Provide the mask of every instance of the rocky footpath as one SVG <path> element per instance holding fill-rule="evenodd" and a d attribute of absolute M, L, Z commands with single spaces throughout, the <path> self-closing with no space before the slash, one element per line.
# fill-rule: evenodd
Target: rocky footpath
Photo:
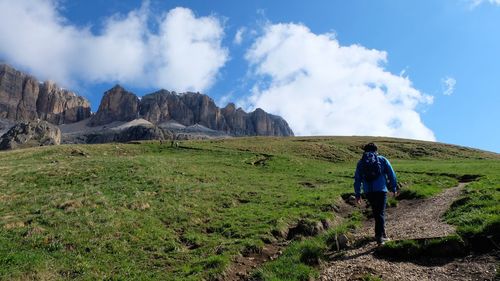
<path fill-rule="evenodd" d="M 444 190 L 441 194 L 427 199 L 403 200 L 395 207 L 387 209 L 386 227 L 388 234 L 393 240 L 400 241 L 407 239 L 417 242 L 426 240 L 435 245 L 434 256 L 419 255 L 410 251 L 412 249 L 402 249 L 412 258 L 405 258 L 395 255 L 395 251 L 391 251 L 391 255 L 381 254 L 385 247 L 379 247 L 372 238 L 374 234 L 374 223 L 373 218 L 365 222 L 363 226 L 353 233 L 353 240 L 349 247 L 340 252 L 334 252 L 327 263 L 322 264 L 321 275 L 318 280 L 323 281 L 358 280 L 421 281 L 426 280 L 430 281 L 483 280 L 495 280 L 497 261 L 496 253 L 479 253 L 461 254 L 455 257 L 452 253 L 466 252 L 466 249 L 461 249 L 453 243 L 442 244 L 441 248 L 437 248 L 438 244 L 432 241 L 455 234 L 455 228 L 443 221 L 443 215 L 462 192 L 465 183 L 460 183 L 458 186 Z"/>

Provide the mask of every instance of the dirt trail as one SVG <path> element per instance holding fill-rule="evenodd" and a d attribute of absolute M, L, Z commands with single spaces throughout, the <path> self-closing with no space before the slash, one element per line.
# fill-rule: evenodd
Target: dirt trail
<path fill-rule="evenodd" d="M 494 280 L 496 264 L 499 262 L 492 255 L 472 256 L 451 260 L 447 260 L 440 258 L 418 258 L 412 262 L 404 261 L 389 261 L 375 257 L 373 253 L 377 246 L 375 242 L 366 237 L 373 237 L 373 219 L 365 222 L 363 226 L 354 233 L 354 241 L 370 241 L 347 251 L 343 254 L 324 265 L 319 280 L 323 281 L 338 280 L 361 280 L 368 275 L 379 277 L 385 281 L 396 280 L 400 281 L 413 280 L 417 281 L 430 280 Z M 412 239 L 445 236 L 455 232 L 454 227 L 445 223 L 441 218 L 444 213 L 450 206 L 453 201 L 457 199 L 465 183 L 461 183 L 457 186 L 447 189 L 436 197 L 419 200 L 406 200 L 400 201 L 397 207 L 387 209 L 386 220 L 386 229 L 388 236 L 395 240 L 402 239 Z"/>

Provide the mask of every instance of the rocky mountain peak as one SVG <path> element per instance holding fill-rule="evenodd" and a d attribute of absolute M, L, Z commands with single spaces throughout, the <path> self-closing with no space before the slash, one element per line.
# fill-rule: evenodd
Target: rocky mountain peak
<path fill-rule="evenodd" d="M 217 106 L 211 97 L 197 92 L 175 93 L 163 89 L 153 93 L 145 95 L 141 99 L 117 85 L 105 93 L 96 115 L 92 117 L 91 126 L 103 125 L 116 121 L 129 121 L 135 118 L 142 118 L 156 125 L 174 122 L 187 127 L 198 124 L 212 130 L 219 131 L 235 136 L 251 136 L 255 135 L 276 136 L 294 136 L 285 120 L 280 117 L 269 114 L 260 108 L 251 113 L 247 113 L 241 108 L 236 109 L 235 103 L 231 103 L 222 109 Z"/>
<path fill-rule="evenodd" d="M 107 124 L 116 121 L 130 121 L 137 118 L 139 105 L 139 98 L 133 93 L 129 92 L 119 85 L 115 85 L 113 88 L 105 92 L 99 107 L 98 111 L 91 119 L 89 123 L 90 126 L 95 126 Z"/>
<path fill-rule="evenodd" d="M 223 111 L 228 112 L 234 112 L 236 109 L 236 107 L 234 103 L 229 103 L 226 105 L 227 106 L 223 108 Z"/>
<path fill-rule="evenodd" d="M 74 123 L 91 118 L 83 123 L 84 128 L 80 130 L 96 130 L 110 123 L 128 122 L 140 118 L 147 120 L 155 126 L 167 128 L 174 130 L 172 126 L 196 131 L 201 128 L 214 134 L 237 136 L 252 136 L 256 135 L 277 136 L 292 136 L 293 133 L 286 122 L 281 117 L 272 115 L 259 108 L 249 114 L 240 108 L 236 108 L 235 103 L 230 103 L 223 108 L 219 108 L 211 97 L 197 92 L 178 93 L 163 89 L 140 98 L 120 85 L 116 85 L 104 93 L 96 115 L 91 115 L 90 104 L 86 99 L 58 86 L 55 82 L 49 81 L 40 83 L 34 77 L 19 71 L 5 64 L 0 64 L 0 121 L 13 122 L 44 120 L 56 125 Z"/>
<path fill-rule="evenodd" d="M 71 123 L 85 119 L 90 116 L 90 103 L 84 98 L 70 91 L 62 89 L 53 82 L 48 81 L 41 83 L 35 78 L 19 71 L 6 64 L 0 64 L 0 118 L 16 121 L 26 121 L 39 119 L 47 121 L 54 124 Z"/>

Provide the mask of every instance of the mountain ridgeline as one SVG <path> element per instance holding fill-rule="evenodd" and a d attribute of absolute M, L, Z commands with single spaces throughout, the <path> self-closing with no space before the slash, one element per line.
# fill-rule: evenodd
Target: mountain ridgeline
<path fill-rule="evenodd" d="M 117 85 L 105 93 L 97 112 L 90 120 L 89 125 L 93 126 L 104 125 L 116 121 L 131 121 L 139 117 L 157 125 L 174 122 L 186 126 L 190 126 L 198 124 L 212 130 L 224 132 L 233 136 L 293 136 L 293 132 L 283 118 L 269 114 L 259 108 L 248 114 L 240 108 L 236 109 L 234 104 L 231 103 L 221 110 L 209 96 L 198 93 L 189 92 L 180 94 L 163 90 L 139 98 L 134 94 Z"/>
<path fill-rule="evenodd" d="M 15 121 L 27 121 L 39 119 L 44 120 L 57 125 L 67 123 L 77 122 L 90 117 L 91 113 L 90 104 L 86 99 L 70 91 L 59 88 L 55 83 L 49 81 L 41 83 L 34 77 L 16 70 L 5 64 L 0 64 L 0 118 Z"/>
<path fill-rule="evenodd" d="M 19 123 L 46 121 L 61 128 L 61 143 L 95 143 L 151 139 L 178 139 L 249 136 L 293 136 L 293 132 L 283 118 L 270 114 L 259 108 L 249 113 L 231 103 L 220 109 L 209 96 L 194 92 L 178 93 L 162 90 L 140 97 L 118 85 L 105 92 L 97 112 L 92 115 L 90 101 L 70 91 L 60 88 L 53 82 L 40 82 L 34 77 L 19 71 L 6 64 L 0 64 L 0 136 Z M 37 136 L 24 135 L 21 139 L 37 138 Z M 20 128 L 8 134 L 12 136 Z"/>

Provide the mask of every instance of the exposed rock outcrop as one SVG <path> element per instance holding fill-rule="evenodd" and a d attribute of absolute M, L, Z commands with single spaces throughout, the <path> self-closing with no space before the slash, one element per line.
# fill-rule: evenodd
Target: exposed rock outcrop
<path fill-rule="evenodd" d="M 140 115 L 145 119 L 153 123 L 158 124 L 172 120 L 174 120 L 183 125 L 188 126 L 198 124 L 214 130 L 226 131 L 228 129 L 221 111 L 210 97 L 197 93 L 189 93 L 178 94 L 164 90 L 159 91 L 145 96 L 141 99 L 140 108 Z"/>
<path fill-rule="evenodd" d="M 231 103 L 221 110 L 229 128 L 231 128 L 231 134 L 235 136 L 251 136 L 255 135 L 262 136 L 294 136 L 293 132 L 285 120 L 278 116 L 266 113 L 265 111 L 259 108 L 250 113 L 247 113 L 240 108 L 236 109 L 235 104 Z"/>
<path fill-rule="evenodd" d="M 105 93 L 98 112 L 91 120 L 91 126 L 101 125 L 117 121 L 127 121 L 137 118 L 143 118 L 154 124 L 159 125 L 173 121 L 183 126 L 200 125 L 209 129 L 223 132 L 233 136 L 293 136 L 293 132 L 285 120 L 278 116 L 268 114 L 260 108 L 248 114 L 240 108 L 236 109 L 234 104 L 230 104 L 222 109 L 218 108 L 213 100 L 206 95 L 191 92 L 179 94 L 163 90 L 147 95 L 140 100 L 133 94 L 118 86 L 114 88 Z"/>
<path fill-rule="evenodd" d="M 125 90 L 122 86 L 117 85 L 105 93 L 100 104 L 98 111 L 91 119 L 89 125 L 92 126 L 104 125 L 116 121 L 130 121 L 136 119 L 138 116 L 139 99 L 136 95 Z"/>
<path fill-rule="evenodd" d="M 51 82 L 46 82 L 40 85 L 40 92 L 37 101 L 37 110 L 39 118 L 55 124 L 74 123 L 90 117 L 90 104 L 86 99 L 71 92 L 57 87 L 57 85 Z"/>
<path fill-rule="evenodd" d="M 158 126 L 138 125 L 136 126 L 132 126 L 122 130 L 113 130 L 111 129 L 103 132 L 93 133 L 86 135 L 85 143 L 98 143 L 121 142 L 125 142 L 137 140 L 165 140 L 165 135 L 164 133 Z"/>
<path fill-rule="evenodd" d="M 3 118 L 15 121 L 27 121 L 40 119 L 48 121 L 54 124 L 59 124 L 77 122 L 86 118 L 90 117 L 90 104 L 86 99 L 71 92 L 60 88 L 55 84 L 50 82 L 39 83 L 38 80 L 31 76 L 23 73 L 5 64 L 0 64 L 0 118 Z"/>
<path fill-rule="evenodd" d="M 8 131 L 11 127 L 15 125 L 15 122 L 11 120 L 0 118 L 0 136 L 1 136 Z"/>
<path fill-rule="evenodd" d="M 269 114 L 260 108 L 257 108 L 255 111 L 249 114 L 249 117 L 255 129 L 256 135 L 269 136 L 292 136 L 294 135 L 288 124 L 284 119 L 279 116 Z"/>
<path fill-rule="evenodd" d="M 285 120 L 278 116 L 269 114 L 261 109 L 248 113 L 232 104 L 228 104 L 225 108 L 219 108 L 209 96 L 198 93 L 189 92 L 180 94 L 163 90 L 143 96 L 142 99 L 118 85 L 105 92 L 98 109 L 97 113 L 91 116 L 90 105 L 86 99 L 66 90 L 60 88 L 53 82 L 40 83 L 33 77 L 16 70 L 5 64 L 0 64 L 0 119 L 15 122 L 42 120 L 58 125 L 79 124 L 85 121 L 85 125 L 77 132 L 73 131 L 68 139 L 77 142 L 88 139 L 89 132 L 101 131 L 105 131 L 120 122 L 127 122 L 142 118 L 163 129 L 164 132 L 170 132 L 172 136 L 197 137 L 258 136 L 294 136 L 292 131 Z M 126 134 L 118 136 L 116 132 L 96 136 L 97 142 L 116 141 L 125 141 Z M 141 132 L 146 134 L 145 138 L 160 137 L 157 133 L 149 134 L 148 130 L 130 132 L 128 136 L 135 139 L 137 134 Z M 8 123 L 0 125 L 0 131 L 6 131 Z M 174 123 L 176 128 L 170 128 Z"/>
<path fill-rule="evenodd" d="M 61 132 L 58 127 L 45 121 L 36 122 L 32 121 L 18 123 L 0 137 L 0 150 L 14 149 L 19 148 L 33 147 L 37 146 L 56 145 L 60 144 L 61 140 Z"/>

